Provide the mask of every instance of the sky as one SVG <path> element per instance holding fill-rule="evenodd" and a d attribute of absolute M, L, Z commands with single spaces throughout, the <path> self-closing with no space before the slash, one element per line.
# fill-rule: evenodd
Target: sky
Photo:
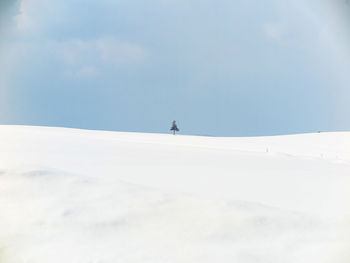
<path fill-rule="evenodd" d="M 168 133 L 172 122 L 176 120 L 182 134 L 221 136 L 256 136 L 325 131 L 339 131 L 350 130 L 350 5 L 348 0 L 312 0 L 308 1 L 260 0 L 98 0 L 0 0 L 0 124 L 10 124 L 54 126 L 107 130 Z"/>

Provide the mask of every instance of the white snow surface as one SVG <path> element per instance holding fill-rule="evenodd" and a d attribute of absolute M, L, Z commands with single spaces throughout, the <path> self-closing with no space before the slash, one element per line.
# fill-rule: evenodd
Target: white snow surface
<path fill-rule="evenodd" d="M 73 129 L 23 126 L 0 126 L 0 263 L 139 263 L 196 262 L 275 263 L 350 263 L 350 132 L 321 133 L 265 137 L 225 138 L 156 134 L 95 131 Z"/>

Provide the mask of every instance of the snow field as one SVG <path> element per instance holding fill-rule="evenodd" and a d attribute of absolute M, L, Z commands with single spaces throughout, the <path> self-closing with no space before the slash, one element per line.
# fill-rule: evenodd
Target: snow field
<path fill-rule="evenodd" d="M 145 262 L 217 262 L 268 263 L 272 262 L 299 263 L 348 263 L 350 259 L 350 205 L 350 133 L 324 133 L 269 137 L 243 138 L 214 138 L 189 136 L 91 131 L 57 128 L 14 126 L 0 126 L 0 262 L 13 263 L 70 262 L 74 263 Z"/>

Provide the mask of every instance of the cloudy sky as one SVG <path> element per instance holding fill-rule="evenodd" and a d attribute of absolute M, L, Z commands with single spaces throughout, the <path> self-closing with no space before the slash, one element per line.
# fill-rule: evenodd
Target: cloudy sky
<path fill-rule="evenodd" d="M 322 131 L 350 130 L 350 33 L 349 26 L 350 8 L 347 0 L 296 0 L 292 1 L 276 0 L 147 0 L 0 0 L 0 124 L 17 124 L 59 126 L 94 129 L 149 132 L 168 132 L 173 119 L 177 120 L 182 133 L 221 136 L 250 136 Z"/>

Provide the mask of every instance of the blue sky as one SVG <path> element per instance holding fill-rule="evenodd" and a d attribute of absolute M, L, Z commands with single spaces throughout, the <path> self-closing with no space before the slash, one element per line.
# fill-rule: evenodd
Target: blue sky
<path fill-rule="evenodd" d="M 0 123 L 74 127 L 79 128 L 150 132 L 168 132 L 173 119 L 177 120 L 182 133 L 221 136 L 240 136 L 267 135 L 323 131 L 350 130 L 350 59 L 348 21 L 349 4 L 342 0 L 324 0 L 296 1 L 268 0 L 264 1 L 224 0 L 209 1 L 205 0 L 102 0 L 98 1 L 78 0 L 3 0 L 0 5 L 0 96 Z"/>

